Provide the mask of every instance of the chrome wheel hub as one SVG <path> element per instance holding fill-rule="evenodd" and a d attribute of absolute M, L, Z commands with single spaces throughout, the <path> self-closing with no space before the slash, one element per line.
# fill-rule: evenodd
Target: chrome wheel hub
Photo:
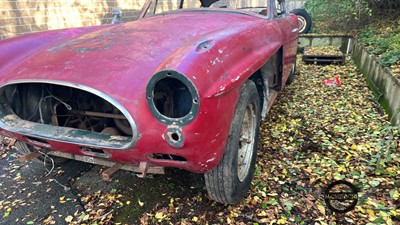
<path fill-rule="evenodd" d="M 242 182 L 245 180 L 249 172 L 253 155 L 254 141 L 255 139 L 257 123 L 255 114 L 255 108 L 253 104 L 248 104 L 245 112 L 242 124 L 239 142 L 238 155 L 237 173 L 239 181 Z"/>

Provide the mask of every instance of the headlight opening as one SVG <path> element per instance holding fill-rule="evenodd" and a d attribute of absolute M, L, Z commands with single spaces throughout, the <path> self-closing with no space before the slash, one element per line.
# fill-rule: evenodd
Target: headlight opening
<path fill-rule="evenodd" d="M 157 72 L 150 80 L 146 90 L 147 102 L 154 116 L 161 122 L 166 125 L 177 124 L 184 125 L 190 123 L 198 112 L 199 106 L 199 96 L 197 90 L 189 79 L 184 75 L 176 71 L 168 70 Z"/>

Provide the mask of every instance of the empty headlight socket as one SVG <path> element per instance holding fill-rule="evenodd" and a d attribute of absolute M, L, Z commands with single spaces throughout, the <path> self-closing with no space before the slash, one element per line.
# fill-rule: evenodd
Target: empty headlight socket
<path fill-rule="evenodd" d="M 148 105 L 153 115 L 162 123 L 167 126 L 167 130 L 165 134 L 165 139 L 172 147 L 179 148 L 183 146 L 184 142 L 184 138 L 182 128 L 193 120 L 199 111 L 199 103 L 200 105 L 199 95 L 193 83 L 183 74 L 173 70 L 164 70 L 156 73 L 150 80 L 146 89 L 146 97 Z"/>

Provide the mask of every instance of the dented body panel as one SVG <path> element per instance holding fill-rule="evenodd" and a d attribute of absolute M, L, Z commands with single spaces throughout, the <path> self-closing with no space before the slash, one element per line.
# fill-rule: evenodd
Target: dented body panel
<path fill-rule="evenodd" d="M 43 124 L 22 119 L 9 112 L 2 110 L 3 116 L 0 120 L 0 134 L 12 137 L 35 146 L 72 154 L 103 158 L 120 163 L 135 164 L 146 162 L 153 166 L 176 167 L 199 173 L 204 173 L 214 168 L 219 162 L 223 154 L 241 85 L 267 63 L 269 59 L 281 49 L 282 53 L 282 83 L 284 84 L 288 77 L 295 59 L 298 33 L 296 32 L 297 18 L 292 15 L 270 19 L 260 15 L 220 9 L 201 9 L 199 10 L 182 10 L 177 13 L 159 15 L 128 23 L 87 28 L 80 28 L 32 34 L 11 39 L 0 42 L 0 87 L 3 92 L 14 96 L 15 92 L 22 92 L 23 85 L 32 83 L 55 84 L 87 91 L 109 103 L 121 115 L 125 116 L 132 130 L 120 137 L 127 142 L 116 140 L 112 143 L 98 144 L 100 139 L 108 140 L 114 135 L 101 133 L 96 134 L 95 141 L 85 141 L 84 136 L 74 141 L 69 139 L 62 132 L 77 133 L 79 128 L 62 128 L 60 124 L 55 131 L 52 124 Z M 146 94 L 146 89 L 153 75 L 164 72 L 166 77 L 170 76 L 171 71 L 186 77 L 182 84 L 190 87 L 188 93 L 196 97 L 187 111 L 189 115 L 186 122 L 180 121 L 181 116 L 163 123 L 151 112 L 160 110 L 155 102 L 153 107 L 149 102 L 154 96 Z M 61 101 L 55 86 L 46 86 L 38 96 L 49 93 L 54 108 L 68 106 L 73 107 L 73 101 L 66 98 Z M 19 105 L 8 101 L 15 111 Z M 40 98 L 38 102 L 39 108 L 46 100 Z M 50 130 L 55 133 L 44 134 L 43 130 Z M 159 159 L 159 155 L 172 157 Z M 95 151 L 87 151 L 88 148 L 98 149 Z"/>

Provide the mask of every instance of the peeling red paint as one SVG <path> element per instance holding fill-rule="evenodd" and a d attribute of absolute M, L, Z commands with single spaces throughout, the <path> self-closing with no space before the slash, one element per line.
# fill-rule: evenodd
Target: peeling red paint
<path fill-rule="evenodd" d="M 222 157 L 239 92 L 239 86 L 258 70 L 283 46 L 283 80 L 286 81 L 296 53 L 297 35 L 291 33 L 296 24 L 288 18 L 269 20 L 261 16 L 236 13 L 226 10 L 208 10 L 187 12 L 156 16 L 129 23 L 110 26 L 83 28 L 38 33 L 0 41 L 0 87 L 12 82 L 26 80 L 45 80 L 66 82 L 83 85 L 100 91 L 121 104 L 135 120 L 140 137 L 135 146 L 125 150 L 105 149 L 110 155 L 110 160 L 125 163 L 149 162 L 153 166 L 177 167 L 196 172 L 207 172 L 217 165 Z M 195 87 L 200 95 L 200 110 L 195 119 L 187 125 L 180 127 L 184 142 L 183 147 L 175 148 L 166 143 L 166 127 L 152 115 L 146 101 L 145 89 L 153 74 L 167 68 L 185 74 Z M 50 149 L 76 154 L 82 154 L 80 146 L 49 140 Z M 188 161 L 159 160 L 149 157 L 152 153 L 161 153 L 183 156 Z M 20 134 L 1 130 L 1 134 L 25 140 Z"/>

